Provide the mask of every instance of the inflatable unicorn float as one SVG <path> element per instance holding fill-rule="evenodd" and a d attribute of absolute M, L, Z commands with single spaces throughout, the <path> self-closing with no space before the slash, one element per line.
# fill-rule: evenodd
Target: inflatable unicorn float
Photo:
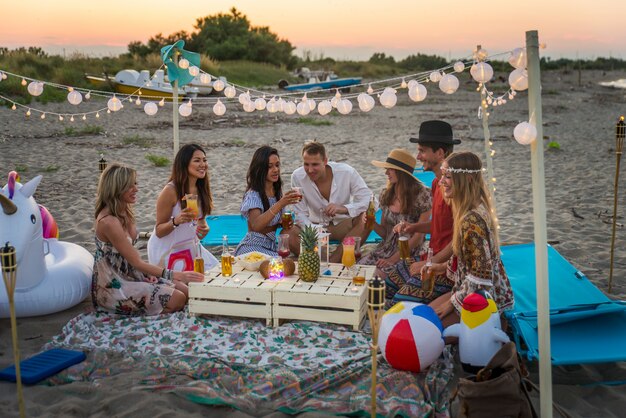
<path fill-rule="evenodd" d="M 0 191 L 0 242 L 3 247 L 7 242 L 16 249 L 17 269 L 16 287 L 14 296 L 16 316 L 21 317 L 44 315 L 60 311 L 76 305 L 87 297 L 90 291 L 93 263 L 93 256 L 85 249 L 78 245 L 58 240 L 59 235 L 56 223 L 46 208 L 37 204 L 33 196 L 42 178 L 38 175 L 23 186 L 17 173 L 13 170 L 8 177 L 8 183 Z M 0 318 L 9 317 L 9 304 L 5 286 L 0 286 Z"/>

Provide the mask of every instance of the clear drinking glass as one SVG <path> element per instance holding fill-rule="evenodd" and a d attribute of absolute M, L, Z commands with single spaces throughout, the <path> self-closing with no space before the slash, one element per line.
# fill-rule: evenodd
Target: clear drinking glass
<path fill-rule="evenodd" d="M 355 245 L 353 244 L 343 243 L 342 263 L 347 269 L 351 279 L 354 275 L 354 271 L 353 267 L 356 263 L 355 254 Z"/>
<path fill-rule="evenodd" d="M 282 234 L 278 236 L 278 255 L 283 258 L 287 258 L 290 254 L 289 239 L 290 238 L 288 234 Z"/>
<path fill-rule="evenodd" d="M 185 194 L 184 198 L 186 202 L 186 206 L 185 207 L 190 209 L 194 218 L 195 219 L 191 222 L 193 226 L 197 226 L 197 220 L 199 216 L 198 200 L 198 196 L 194 194 Z"/>

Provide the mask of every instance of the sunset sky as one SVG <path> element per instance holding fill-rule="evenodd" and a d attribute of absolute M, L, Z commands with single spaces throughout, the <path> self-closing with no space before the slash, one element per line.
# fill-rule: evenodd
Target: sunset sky
<path fill-rule="evenodd" d="M 626 60 L 626 26 L 623 21 L 623 1 L 613 0 L 586 2 L 575 0 L 530 0 L 506 3 L 518 5 L 505 7 L 502 1 L 474 0 L 425 1 L 411 0 L 319 0 L 315 1 L 249 0 L 188 0 L 180 2 L 150 0 L 112 0 L 100 1 L 55 0 L 41 2 L 7 1 L 1 6 L 0 46 L 12 48 L 23 46 L 39 46 L 53 53 L 70 53 L 77 51 L 98 56 L 124 53 L 129 42 L 137 40 L 144 42 L 157 33 L 166 35 L 183 29 L 192 33 L 196 18 L 227 11 L 234 6 L 246 15 L 254 26 L 268 26 L 280 37 L 288 40 L 297 47 L 296 54 L 308 49 L 315 56 L 321 55 L 341 59 L 367 59 L 375 52 L 382 52 L 400 59 L 417 52 L 453 57 L 466 57 L 478 43 L 491 53 L 507 51 L 524 44 L 526 30 L 539 30 L 540 41 L 548 46 L 541 54 L 555 58 L 612 56 Z M 181 9 L 171 8 L 171 4 L 177 5 Z"/>

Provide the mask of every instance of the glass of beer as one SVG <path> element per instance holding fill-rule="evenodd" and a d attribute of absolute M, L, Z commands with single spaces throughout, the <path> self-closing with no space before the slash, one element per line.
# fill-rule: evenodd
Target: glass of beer
<path fill-rule="evenodd" d="M 223 253 L 221 256 L 221 266 L 222 276 L 228 277 L 233 275 L 233 268 L 232 266 L 233 262 L 233 257 L 229 252 L 227 253 Z"/>
<path fill-rule="evenodd" d="M 293 218 L 293 214 L 290 210 L 286 210 L 282 215 L 281 220 L 282 227 L 284 230 L 288 230 L 293 226 L 294 222 Z"/>
<path fill-rule="evenodd" d="M 398 240 L 398 244 L 400 259 L 404 261 L 410 261 L 411 255 L 409 244 L 409 240 L 408 236 L 404 235 L 401 235 Z"/>

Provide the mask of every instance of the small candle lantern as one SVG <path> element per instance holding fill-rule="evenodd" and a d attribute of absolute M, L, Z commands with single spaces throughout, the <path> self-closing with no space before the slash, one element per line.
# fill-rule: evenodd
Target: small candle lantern
<path fill-rule="evenodd" d="M 20 363 L 20 357 L 18 345 L 17 327 L 16 320 L 14 300 L 14 293 L 16 285 L 16 277 L 17 269 L 16 252 L 15 248 L 6 242 L 5 246 L 0 248 L 0 259 L 3 278 L 9 302 L 11 325 L 14 358 L 15 366 L 19 412 L 21 417 L 25 416 L 24 400 L 23 399 Z"/>
<path fill-rule="evenodd" d="M 104 158 L 103 154 L 99 155 L 101 156 L 100 160 L 98 162 L 99 170 L 101 174 L 105 169 L 107 166 L 107 160 L 105 159 Z"/>
<path fill-rule="evenodd" d="M 371 399 L 371 417 L 376 417 L 376 389 L 377 367 L 378 341 L 378 335 L 380 322 L 384 313 L 385 295 L 385 282 L 377 277 L 368 282 L 368 315 L 372 332 L 372 342 L 371 346 L 372 360 Z"/>
<path fill-rule="evenodd" d="M 284 278 L 284 263 L 282 257 L 273 257 L 269 259 L 268 275 L 268 279 L 272 281 L 280 280 Z"/>

